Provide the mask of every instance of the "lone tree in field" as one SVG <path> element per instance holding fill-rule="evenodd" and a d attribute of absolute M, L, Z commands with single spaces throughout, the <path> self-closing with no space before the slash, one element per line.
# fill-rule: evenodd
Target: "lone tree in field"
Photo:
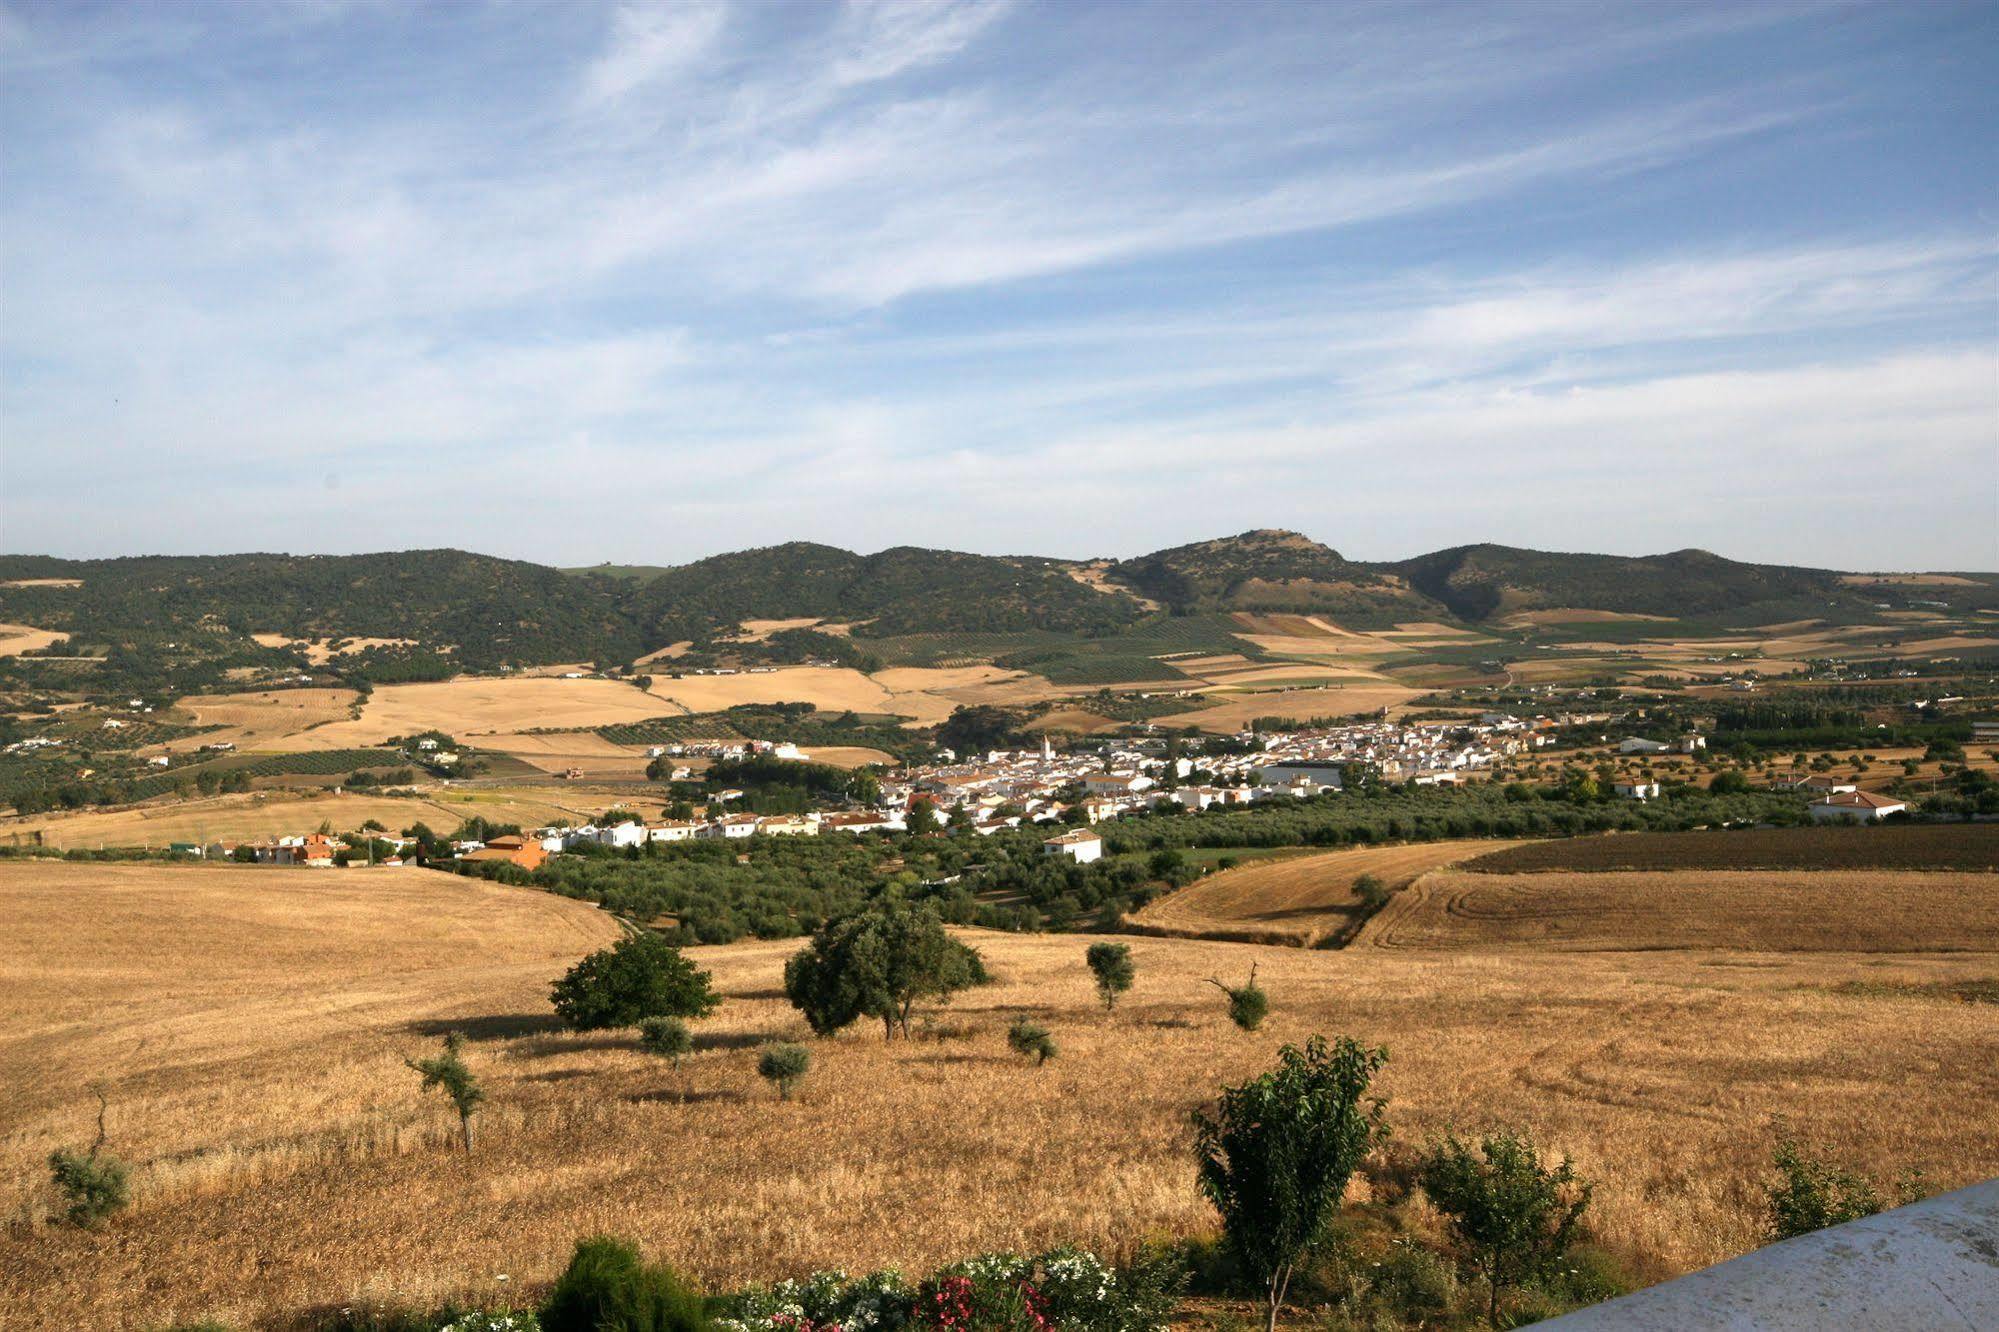
<path fill-rule="evenodd" d="M 671 1068 L 677 1072 L 680 1060 L 692 1051 L 692 1037 L 685 1022 L 675 1017 L 657 1016 L 644 1019 L 640 1024 L 639 1044 L 644 1051 L 668 1061 Z"/>
<path fill-rule="evenodd" d="M 1488 1289 L 1488 1323 L 1498 1329 L 1502 1294 L 1509 1287 L 1549 1271 L 1565 1256 L 1591 1198 L 1592 1186 L 1576 1176 L 1566 1158 L 1552 1171 L 1542 1164 L 1534 1143 L 1526 1136 L 1503 1131 L 1483 1138 L 1475 1151 L 1452 1135 L 1429 1149 L 1418 1168 L 1418 1180 L 1433 1205 L 1445 1217 L 1465 1265 L 1486 1281 Z"/>
<path fill-rule="evenodd" d="M 785 970 L 785 992 L 817 1035 L 828 1036 L 864 1016 L 883 1021 L 885 1039 L 892 1039 L 899 1029 L 907 1039 L 911 1012 L 919 1000 L 942 998 L 987 979 L 979 953 L 949 936 L 934 909 L 888 898 L 823 927 L 806 949 L 790 958 Z"/>
<path fill-rule="evenodd" d="M 52 1181 L 64 1199 L 63 1218 L 72 1224 L 87 1228 L 129 1202 L 128 1167 L 120 1158 L 105 1152 L 108 1093 L 102 1082 L 90 1087 L 98 1102 L 97 1135 L 86 1154 L 58 1148 L 48 1159 Z"/>
<path fill-rule="evenodd" d="M 794 1043 L 780 1043 L 765 1047 L 759 1057 L 757 1069 L 759 1075 L 776 1085 L 781 1100 L 788 1101 L 795 1083 L 809 1071 L 811 1061 L 809 1052 L 802 1046 Z"/>
<path fill-rule="evenodd" d="M 466 1039 L 461 1032 L 453 1031 L 445 1036 L 441 1053 L 428 1059 L 406 1059 L 407 1066 L 422 1075 L 422 1090 L 441 1087 L 450 1098 L 460 1117 L 463 1148 L 468 1154 L 473 1148 L 473 1116 L 485 1093 L 461 1056 Z"/>
<path fill-rule="evenodd" d="M 640 1023 L 639 1046 L 647 1053 L 666 1060 L 674 1074 L 678 1074 L 681 1059 L 692 1051 L 692 1038 L 686 1023 L 677 1017 L 648 1017 Z M 686 1099 L 684 1085 L 680 1091 L 681 1100 Z"/>
<path fill-rule="evenodd" d="M 1207 982 L 1214 985 L 1226 995 L 1228 1016 L 1233 1023 L 1245 1031 L 1256 1031 L 1268 1013 L 1269 1005 L 1267 993 L 1256 984 L 1256 964 L 1253 963 L 1249 977 L 1241 987 L 1232 987 L 1217 978 L 1210 977 Z"/>
<path fill-rule="evenodd" d="M 1377 1140 L 1386 1136 L 1384 1100 L 1365 1097 L 1372 1078 L 1387 1059 L 1385 1048 L 1366 1048 L 1344 1037 L 1329 1047 L 1323 1037 L 1313 1037 L 1303 1049 L 1285 1045 L 1276 1068 L 1244 1084 L 1224 1088 L 1215 1113 L 1195 1112 L 1200 1189 L 1221 1215 L 1228 1247 L 1242 1269 L 1263 1284 L 1267 1330 L 1273 1332 L 1297 1261 L 1321 1240 L 1350 1178 Z"/>
<path fill-rule="evenodd" d="M 648 932 L 628 935 L 611 948 L 598 951 L 578 962 L 552 989 L 552 1003 L 559 1016 L 573 1029 L 580 1031 L 637 1026 L 649 1017 L 700 1017 L 712 1011 L 720 1002 L 710 988 L 710 974 L 696 968 L 660 935 Z"/>
<path fill-rule="evenodd" d="M 1033 1057 L 1038 1067 L 1057 1054 L 1057 1046 L 1047 1029 L 1025 1017 L 1017 1018 L 1010 1026 L 1007 1035 L 1009 1047 L 1017 1054 L 1027 1057 Z"/>
<path fill-rule="evenodd" d="M 1098 941 L 1090 946 L 1086 953 L 1086 962 L 1093 975 L 1098 994 L 1107 1011 L 1114 1010 L 1119 997 L 1131 988 L 1135 977 L 1135 967 L 1128 944 Z"/>

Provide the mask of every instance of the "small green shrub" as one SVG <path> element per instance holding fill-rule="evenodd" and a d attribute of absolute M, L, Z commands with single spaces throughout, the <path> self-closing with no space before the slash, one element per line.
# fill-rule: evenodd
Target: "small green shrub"
<path fill-rule="evenodd" d="M 557 1280 L 541 1310 L 539 1321 L 542 1332 L 707 1332 L 710 1326 L 701 1297 L 665 1266 L 644 1264 L 635 1246 L 612 1237 L 600 1236 L 579 1241 L 569 1265 Z"/>
<path fill-rule="evenodd" d="M 48 1159 L 53 1182 L 64 1200 L 63 1217 L 70 1223 L 88 1228 L 129 1202 L 128 1166 L 121 1160 L 94 1147 L 88 1154 L 58 1148 Z"/>
<path fill-rule="evenodd" d="M 1787 1140 L 1779 1142 L 1772 1160 L 1780 1175 L 1779 1182 L 1768 1189 L 1769 1234 L 1773 1240 L 1787 1239 L 1878 1213 L 1884 1205 L 1879 1193 L 1865 1177 L 1834 1164 L 1801 1155 L 1795 1143 Z"/>
<path fill-rule="evenodd" d="M 757 1069 L 759 1075 L 776 1085 L 781 1100 L 789 1101 L 795 1083 L 809 1071 L 811 1060 L 809 1052 L 802 1046 L 792 1043 L 778 1043 L 765 1047 L 759 1057 Z"/>
<path fill-rule="evenodd" d="M 1231 987 L 1217 978 L 1209 978 L 1208 983 L 1213 984 L 1225 994 L 1229 1019 L 1241 1030 L 1253 1032 L 1259 1028 L 1270 1010 L 1267 993 L 1255 983 L 1256 966 L 1253 962 L 1249 977 L 1241 987 Z"/>
<path fill-rule="evenodd" d="M 1379 877 L 1372 874 L 1363 874 L 1356 879 L 1353 885 L 1353 889 L 1364 911 L 1370 914 L 1378 911 L 1387 904 L 1392 894 L 1390 890 Z"/>
<path fill-rule="evenodd" d="M 1057 1046 L 1046 1028 L 1025 1017 L 1017 1018 L 1010 1026 L 1007 1035 L 1008 1045 L 1015 1053 L 1025 1057 L 1033 1057 L 1038 1067 L 1057 1054 Z"/>
<path fill-rule="evenodd" d="M 645 1052 L 667 1060 L 677 1071 L 679 1060 L 692 1051 L 692 1037 L 686 1023 L 678 1018 L 667 1016 L 654 1016 L 644 1019 L 640 1024 L 639 1045 Z"/>

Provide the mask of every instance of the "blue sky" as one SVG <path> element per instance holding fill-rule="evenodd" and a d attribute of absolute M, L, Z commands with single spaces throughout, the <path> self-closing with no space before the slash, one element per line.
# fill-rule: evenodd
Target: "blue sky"
<path fill-rule="evenodd" d="M 1085 556 L 1136 552 L 1257 526 L 1295 527 L 1365 559 L 1473 541 L 1638 554 L 1699 545 L 1731 556 L 1857 568 L 1999 566 L 1999 4 L 1288 4 L 876 3 L 117 5 L 0 2 L 0 548 L 81 555 L 274 549 L 331 552 L 448 545 L 557 563 L 666 562 L 790 539 Z"/>

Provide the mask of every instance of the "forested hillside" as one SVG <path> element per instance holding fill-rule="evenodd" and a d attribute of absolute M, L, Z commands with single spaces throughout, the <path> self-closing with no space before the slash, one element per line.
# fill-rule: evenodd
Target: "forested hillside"
<path fill-rule="evenodd" d="M 925 636 L 990 636 L 998 653 L 1155 652 L 1155 602 L 1180 621 L 1241 611 L 1323 614 L 1356 626 L 1413 620 L 1489 621 L 1515 612 L 1560 607 L 1744 624 L 1906 607 L 1999 605 L 1999 579 L 1985 574 L 1863 578 L 1820 570 L 1742 563 L 1697 550 L 1637 558 L 1470 545 L 1392 563 L 1361 563 L 1293 531 L 1262 530 L 1155 552 L 1094 571 L 1074 561 L 896 547 L 869 556 L 808 542 L 745 550 L 671 568 L 611 567 L 573 571 L 444 549 L 336 557 L 269 554 L 76 560 L 27 555 L 0 556 L 0 622 L 69 634 L 64 653 L 144 652 L 205 661 L 256 661 L 253 633 L 303 640 L 395 639 L 342 661 L 344 670 L 381 681 L 580 660 L 615 665 L 676 641 L 765 660 L 910 660 Z M 797 631 L 733 648 L 729 641 L 744 620 L 823 619 L 849 636 Z M 1231 651 L 1236 644 L 1211 632 L 1199 646 Z M 1127 677 L 1136 660 L 1096 674 Z"/>

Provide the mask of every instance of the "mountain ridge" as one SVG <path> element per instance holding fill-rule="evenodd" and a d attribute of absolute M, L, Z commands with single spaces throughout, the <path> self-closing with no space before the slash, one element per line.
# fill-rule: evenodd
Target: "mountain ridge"
<path fill-rule="evenodd" d="M 792 638 L 786 651 L 830 657 L 834 635 L 864 641 L 927 635 L 1108 637 L 1161 616 L 1321 614 L 1365 624 L 1429 620 L 1488 626 L 1545 609 L 1665 617 L 1752 616 L 1767 606 L 1770 620 L 1931 604 L 1999 609 L 1999 575 L 1958 576 L 1954 586 L 1920 574 L 1874 583 L 1834 570 L 1743 562 L 1691 548 L 1646 557 L 1555 552 L 1477 542 L 1394 561 L 1359 561 L 1294 530 L 1266 528 L 1162 549 L 1126 560 L 1080 560 L 895 546 L 869 554 L 803 541 L 726 552 L 678 566 L 607 566 L 572 570 L 450 549 L 325 556 L 264 553 L 71 560 L 41 555 L 0 555 L 0 619 L 113 644 L 211 634 L 411 639 L 429 651 L 451 650 L 464 670 L 582 660 L 626 661 L 672 642 L 727 642 L 745 621 L 816 621 L 834 629 Z"/>

